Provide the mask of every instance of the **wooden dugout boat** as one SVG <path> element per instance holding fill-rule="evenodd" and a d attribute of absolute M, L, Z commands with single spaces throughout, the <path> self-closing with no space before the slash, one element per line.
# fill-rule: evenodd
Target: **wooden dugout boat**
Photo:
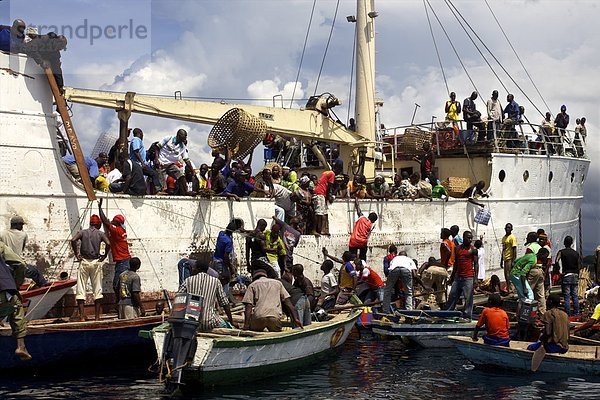
<path fill-rule="evenodd" d="M 76 279 L 71 279 L 67 280 L 50 282 L 49 286 L 32 289 L 22 288 L 20 291 L 26 311 L 26 319 L 30 321 L 44 318 L 56 303 L 68 292 L 70 288 L 76 285 L 77 281 Z"/>
<path fill-rule="evenodd" d="M 94 360 L 106 360 L 112 358 L 126 360 L 135 355 L 152 354 L 154 350 L 152 345 L 137 335 L 141 329 L 151 329 L 162 322 L 162 316 L 147 316 L 141 318 L 125 320 L 116 318 L 97 321 L 75 322 L 55 322 L 51 320 L 40 320 L 29 323 L 25 340 L 26 346 L 33 358 L 28 361 L 22 361 L 15 356 L 16 341 L 12 336 L 11 328 L 7 324 L 0 329 L 0 370 L 6 370 L 18 368 L 30 368 L 47 367 L 60 364 L 62 368 L 88 365 Z"/>
<path fill-rule="evenodd" d="M 425 348 L 446 348 L 453 347 L 452 343 L 447 339 L 449 335 L 464 336 L 471 336 L 475 328 L 476 320 L 468 321 L 460 319 L 461 312 L 451 311 L 407 311 L 403 310 L 396 313 L 400 315 L 391 316 L 379 315 L 371 321 L 371 327 L 374 333 L 382 335 L 393 336 L 408 340 L 417 344 Z"/>
<path fill-rule="evenodd" d="M 197 345 L 191 361 L 182 370 L 181 383 L 191 386 L 200 386 L 223 385 L 258 380 L 287 372 L 311 363 L 340 349 L 346 340 L 362 310 L 356 309 L 351 311 L 343 312 L 326 322 L 315 322 L 302 329 L 285 330 L 281 332 L 253 332 L 234 329 L 216 329 L 210 332 L 196 334 Z M 170 328 L 169 324 L 163 324 L 150 332 L 158 354 L 163 354 L 165 339 Z M 167 385 L 170 380 L 167 375 Z"/>
<path fill-rule="evenodd" d="M 530 371 L 533 352 L 526 349 L 530 342 L 510 341 L 510 347 L 493 346 L 484 344 L 481 338 L 475 343 L 471 338 L 452 336 L 448 338 L 459 351 L 474 364 L 493 366 L 513 370 L 521 370 Z M 600 375 L 600 348 L 595 346 L 570 345 L 567 354 L 546 354 L 537 371 L 547 373 L 553 373 L 569 375 Z"/>

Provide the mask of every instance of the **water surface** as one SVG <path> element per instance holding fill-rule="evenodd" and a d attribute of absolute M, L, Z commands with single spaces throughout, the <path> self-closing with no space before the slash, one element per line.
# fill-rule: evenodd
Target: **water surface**
<path fill-rule="evenodd" d="M 473 399 L 600 399 L 600 377 L 572 377 L 475 368 L 455 350 L 406 348 L 398 341 L 378 341 L 369 336 L 359 339 L 349 340 L 344 349 L 338 356 L 294 373 L 260 382 L 199 391 L 195 397 L 205 399 L 435 399 L 443 398 Z M 0 399 L 70 399 L 83 398 L 106 399 L 165 399 L 161 393 L 162 387 L 152 374 L 148 373 L 143 366 L 114 366 L 75 371 L 56 370 L 35 375 L 0 377 Z"/>

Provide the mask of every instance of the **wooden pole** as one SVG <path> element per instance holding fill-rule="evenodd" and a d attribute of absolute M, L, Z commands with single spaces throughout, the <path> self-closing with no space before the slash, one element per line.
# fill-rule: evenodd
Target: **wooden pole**
<path fill-rule="evenodd" d="M 83 185 L 87 196 L 90 201 L 96 200 L 96 196 L 93 187 L 85 161 L 77 136 L 67 109 L 65 100 L 60 92 L 52 71 L 50 68 L 44 68 L 44 70 L 57 106 L 57 109 L 60 115 L 71 146 Z"/>

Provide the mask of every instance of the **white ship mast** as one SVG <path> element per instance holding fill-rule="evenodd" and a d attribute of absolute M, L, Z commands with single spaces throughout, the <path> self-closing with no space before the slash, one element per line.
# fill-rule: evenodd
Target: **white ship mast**
<path fill-rule="evenodd" d="M 375 103 L 374 98 L 375 86 L 375 18 L 377 14 L 374 10 L 374 0 L 357 0 L 356 33 L 356 93 L 355 112 L 356 128 L 358 133 L 370 142 L 375 142 Z"/>

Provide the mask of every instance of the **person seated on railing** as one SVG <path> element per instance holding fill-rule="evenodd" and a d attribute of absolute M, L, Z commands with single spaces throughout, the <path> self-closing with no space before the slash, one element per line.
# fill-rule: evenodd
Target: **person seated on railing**
<path fill-rule="evenodd" d="M 238 171 L 235 175 L 234 181 L 229 183 L 221 195 L 238 201 L 243 197 L 249 196 L 255 189 L 254 185 L 247 182 L 248 174 L 244 171 Z"/>
<path fill-rule="evenodd" d="M 394 177 L 393 183 L 390 189 L 391 198 L 398 199 L 403 197 L 402 186 L 402 177 L 400 174 L 396 173 Z"/>
<path fill-rule="evenodd" d="M 461 112 L 461 103 L 456 101 L 456 96 L 455 92 L 450 92 L 450 100 L 446 101 L 445 105 L 446 121 L 451 122 L 455 133 L 457 136 L 459 133 L 459 129 L 457 121 L 459 120 L 459 116 Z"/>
<path fill-rule="evenodd" d="M 364 175 L 355 174 L 353 180 L 347 184 L 349 197 L 354 198 L 363 199 L 367 197 L 366 178 Z"/>
<path fill-rule="evenodd" d="M 69 154 L 61 158 L 69 171 L 76 180 L 81 180 L 81 178 L 75 159 L 74 155 Z M 99 175 L 98 166 L 95 160 L 85 155 L 84 160 L 92 183 L 94 183 L 96 179 Z"/>
<path fill-rule="evenodd" d="M 563 154 L 564 150 L 560 144 L 564 139 L 566 135 L 566 129 L 569 123 L 569 116 L 566 112 L 566 106 L 562 105 L 560 110 L 562 111 L 555 117 L 554 124 L 557 129 L 557 133 L 558 137 L 554 138 L 556 143 L 559 143 L 559 153 Z"/>
<path fill-rule="evenodd" d="M 413 194 L 412 199 L 421 198 L 426 198 L 431 199 L 432 195 L 432 185 L 428 182 L 424 180 L 421 180 L 419 173 L 414 172 L 410 177 L 410 182 L 412 186 L 416 189 L 416 194 Z"/>
<path fill-rule="evenodd" d="M 21 19 L 15 19 L 12 26 L 0 25 L 0 50 L 6 52 L 19 53 L 25 38 L 25 30 L 26 26 L 25 22 Z"/>
<path fill-rule="evenodd" d="M 256 190 L 252 193 L 252 197 L 256 197 L 261 198 L 267 197 L 264 191 L 272 191 L 273 185 L 271 174 L 271 169 L 265 167 L 256 177 L 255 187 L 262 190 Z"/>
<path fill-rule="evenodd" d="M 210 185 L 212 190 L 218 195 L 222 194 L 226 188 L 228 184 L 227 179 L 223 173 L 222 170 L 225 164 L 225 160 L 219 157 L 214 159 L 210 172 Z"/>
<path fill-rule="evenodd" d="M 478 132 L 478 136 L 483 134 L 484 132 L 483 124 L 481 120 L 481 113 L 476 109 L 475 100 L 477 99 L 478 95 L 476 91 L 474 91 L 469 98 L 464 99 L 463 104 L 463 118 L 467 124 L 467 128 L 466 135 L 461 135 L 460 139 L 462 144 L 475 144 L 475 136 L 473 128 L 477 128 Z"/>
<path fill-rule="evenodd" d="M 298 217 L 304 222 L 304 228 L 301 232 L 306 233 L 312 231 L 312 226 L 314 218 L 314 212 L 312 206 L 312 195 L 309 189 L 310 181 L 309 177 L 303 176 L 298 180 L 299 187 L 296 192 L 296 209 Z"/>
<path fill-rule="evenodd" d="M 541 121 L 540 136 L 537 140 L 542 141 L 546 143 L 546 151 L 550 154 L 555 154 L 555 150 L 552 141 L 553 143 L 552 137 L 555 129 L 554 124 L 551 118 L 551 113 L 546 111 L 545 118 Z"/>
<path fill-rule="evenodd" d="M 283 173 L 281 183 L 281 185 L 293 192 L 294 192 L 299 188 L 297 183 L 298 177 L 297 172 L 293 170 L 288 166 L 283 166 L 282 169 Z"/>
<path fill-rule="evenodd" d="M 349 196 L 348 185 L 350 180 L 348 175 L 346 174 L 339 174 L 341 175 L 336 175 L 335 182 L 336 187 L 337 189 L 337 193 L 335 194 L 337 198 L 348 198 Z"/>
<path fill-rule="evenodd" d="M 62 93 L 64 84 L 61 63 L 61 56 L 60 51 L 66 49 L 67 44 L 67 40 L 65 36 L 51 32 L 46 35 L 38 35 L 37 30 L 33 30 L 28 36 L 33 40 L 27 41 L 25 40 L 20 47 L 20 51 L 32 57 L 43 69 L 50 68 L 53 74 L 59 89 Z"/>
<path fill-rule="evenodd" d="M 161 182 L 166 181 L 166 177 L 170 176 L 176 180 L 182 194 L 187 191 L 187 185 L 184 174 L 176 165 L 177 162 L 182 162 L 186 165 L 190 163 L 187 145 L 187 131 L 184 129 L 179 129 L 175 136 L 165 136 L 158 144 L 158 150 L 155 154 L 154 164 L 159 176 Z M 195 195 L 194 191 L 185 193 L 191 196 Z"/>
<path fill-rule="evenodd" d="M 209 183 L 209 179 L 207 176 L 208 170 L 209 172 L 209 167 L 207 164 L 203 163 L 200 167 L 197 177 L 199 181 L 199 188 L 202 189 L 210 189 Z"/>
<path fill-rule="evenodd" d="M 389 185 L 385 181 L 382 175 L 377 175 L 375 178 L 373 183 L 369 185 L 367 191 L 368 197 L 373 199 L 382 200 L 386 198 L 389 198 L 390 194 L 389 189 Z"/>
<path fill-rule="evenodd" d="M 95 159 L 100 173 L 107 174 L 110 172 L 108 161 L 108 156 L 106 152 L 100 152 L 97 158 Z"/>
<path fill-rule="evenodd" d="M 401 188 L 400 195 L 402 199 L 412 199 L 417 197 L 418 193 L 418 189 L 412 184 L 411 180 L 407 171 L 402 171 L 402 179 L 400 185 Z"/>
<path fill-rule="evenodd" d="M 448 193 L 446 189 L 437 178 L 434 174 L 430 175 L 430 182 L 432 186 L 432 193 L 431 197 L 434 198 L 441 199 L 445 201 L 448 201 L 449 197 Z"/>
<path fill-rule="evenodd" d="M 110 183 L 109 188 L 112 193 L 124 193 L 136 196 L 144 196 L 147 190 L 141 165 L 130 160 L 127 154 L 123 153 L 119 153 L 118 164 L 119 168 L 122 172 L 122 177 L 114 182 Z"/>

